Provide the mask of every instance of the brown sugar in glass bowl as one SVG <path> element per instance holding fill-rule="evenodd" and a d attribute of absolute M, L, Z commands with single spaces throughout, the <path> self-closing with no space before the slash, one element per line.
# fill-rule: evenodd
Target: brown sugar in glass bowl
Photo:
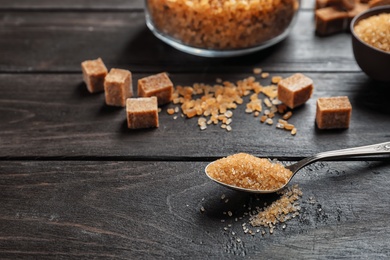
<path fill-rule="evenodd" d="M 148 27 L 158 38 L 179 50 L 195 55 L 209 57 L 226 57 L 247 54 L 268 47 L 284 39 L 288 34 L 294 22 L 301 0 L 145 0 L 146 12 L 146 22 Z"/>
<path fill-rule="evenodd" d="M 385 82 L 390 82 L 390 25 L 386 28 L 385 23 L 390 24 L 390 19 L 388 18 L 390 15 L 390 5 L 370 9 L 355 17 L 351 23 L 352 42 L 353 52 L 357 63 L 362 70 L 370 77 L 375 80 Z M 371 42 L 380 40 L 382 44 L 373 43 Z M 376 46 L 381 46 L 381 48 L 375 47 Z M 388 30 L 386 34 L 386 29 Z"/>

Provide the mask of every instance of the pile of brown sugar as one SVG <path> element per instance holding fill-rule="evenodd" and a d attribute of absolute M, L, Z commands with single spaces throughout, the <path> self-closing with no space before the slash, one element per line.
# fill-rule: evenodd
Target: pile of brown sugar
<path fill-rule="evenodd" d="M 182 117 L 191 118 L 198 117 L 198 125 L 201 130 L 206 130 L 208 125 L 217 125 L 221 122 L 220 127 L 228 131 L 232 131 L 233 111 L 240 105 L 245 105 L 245 113 L 251 114 L 255 117 L 260 117 L 260 122 L 269 125 L 273 125 L 276 120 L 275 115 L 280 114 L 283 119 L 279 119 L 276 124 L 276 128 L 289 131 L 292 135 L 296 134 L 297 130 L 294 125 L 286 121 L 292 116 L 292 113 L 285 104 L 278 100 L 278 82 L 283 78 L 274 75 L 271 79 L 271 85 L 263 86 L 255 77 L 251 76 L 235 82 L 225 81 L 219 78 L 216 79 L 216 84 L 212 85 L 201 83 L 196 83 L 187 86 L 177 85 L 173 94 L 173 104 L 177 106 L 167 108 L 167 113 L 177 120 L 177 113 L 182 112 Z M 254 74 L 259 74 L 264 79 L 269 77 L 269 73 L 262 73 L 261 68 L 254 68 Z M 244 101 L 245 96 L 249 96 L 249 102 Z"/>
<path fill-rule="evenodd" d="M 249 154 L 243 153 L 239 153 L 218 160 L 208 166 L 207 171 L 210 176 L 211 177 L 219 181 L 233 186 L 257 190 L 275 190 L 281 188 L 287 183 L 291 176 L 292 172 L 279 163 L 273 162 L 267 159 L 259 158 Z"/>
<path fill-rule="evenodd" d="M 146 0 L 150 16 L 156 28 L 161 32 L 185 44 L 196 47 L 220 50 L 244 48 L 252 47 L 271 39 L 283 33 L 290 24 L 299 5 L 298 0 L 280 0 L 276 1 L 260 0 L 150 0 Z"/>
<path fill-rule="evenodd" d="M 289 221 L 299 216 L 301 212 L 300 200 L 304 194 L 298 184 L 296 184 L 284 188 L 276 193 L 277 198 L 269 204 L 266 202 L 261 202 L 259 203 L 261 196 L 257 195 L 251 198 L 249 204 L 242 204 L 239 208 L 243 207 L 244 211 L 241 216 L 241 210 L 239 210 L 232 208 L 223 212 L 224 218 L 220 220 L 225 226 L 222 230 L 227 231 L 234 236 L 239 235 L 233 230 L 234 222 L 238 222 L 243 219 L 245 222 L 240 225 L 244 234 L 255 236 L 257 234 L 264 236 L 268 233 L 272 235 L 276 227 L 280 226 L 281 230 L 285 230 Z M 225 194 L 222 194 L 221 199 L 221 203 L 229 203 L 229 198 L 227 198 Z M 308 204 L 314 204 L 316 201 L 311 196 L 308 200 Z M 202 205 L 199 212 L 203 213 L 207 210 Z M 237 238 L 237 242 L 241 241 L 241 238 Z M 235 208 L 238 205 L 234 205 Z"/>
<path fill-rule="evenodd" d="M 301 208 L 298 201 L 301 196 L 302 196 L 302 192 L 298 185 L 293 186 L 278 192 L 281 196 L 278 200 L 274 201 L 271 205 L 268 206 L 263 209 L 257 209 L 257 214 L 252 215 L 249 222 L 253 227 L 257 227 L 261 226 L 269 229 L 269 233 L 272 234 L 276 224 L 280 223 L 284 223 L 289 220 L 299 215 Z M 283 229 L 287 226 L 283 225 L 282 227 Z"/>

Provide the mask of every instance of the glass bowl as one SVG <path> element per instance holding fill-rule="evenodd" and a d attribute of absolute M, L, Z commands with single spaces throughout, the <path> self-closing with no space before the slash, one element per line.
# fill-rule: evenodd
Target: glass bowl
<path fill-rule="evenodd" d="M 288 35 L 295 21 L 300 4 L 300 0 L 145 0 L 145 9 L 146 24 L 155 36 L 175 48 L 190 54 L 207 57 L 228 57 L 242 55 L 257 51 L 278 43 Z"/>

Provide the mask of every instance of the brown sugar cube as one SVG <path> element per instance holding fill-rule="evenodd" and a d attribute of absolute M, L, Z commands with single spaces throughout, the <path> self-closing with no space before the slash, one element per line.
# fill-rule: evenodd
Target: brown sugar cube
<path fill-rule="evenodd" d="M 158 100 L 158 105 L 162 105 L 168 103 L 172 101 L 173 88 L 173 84 L 166 73 L 160 73 L 158 74 L 149 76 L 138 80 L 138 96 L 143 97 L 147 97 L 156 96 Z"/>
<path fill-rule="evenodd" d="M 348 20 L 349 20 L 348 12 L 335 7 L 328 7 L 320 9 L 315 11 L 315 19 L 316 33 L 319 35 L 324 36 L 340 32 L 346 31 L 349 24 Z"/>
<path fill-rule="evenodd" d="M 348 26 L 351 22 L 355 16 L 369 9 L 369 5 L 368 4 L 360 3 L 356 3 L 355 7 L 352 10 L 348 11 Z"/>
<path fill-rule="evenodd" d="M 300 73 L 297 73 L 289 77 L 281 80 L 278 84 L 278 99 L 290 108 L 292 109 L 303 104 L 311 97 L 313 90 L 313 82 L 311 79 Z"/>
<path fill-rule="evenodd" d="M 319 129 L 330 129 L 347 128 L 349 127 L 352 110 L 352 107 L 347 96 L 341 96 L 339 97 L 332 97 L 320 98 L 317 100 L 316 121 L 317 125 Z"/>
<path fill-rule="evenodd" d="M 379 6 L 390 5 L 390 0 L 371 0 L 368 2 L 369 8 L 371 8 Z"/>
<path fill-rule="evenodd" d="M 126 104 L 126 108 L 128 128 L 133 129 L 147 128 L 158 127 L 159 125 L 158 110 L 157 97 L 153 96 L 154 97 L 138 98 L 131 98 L 127 99 Z"/>
<path fill-rule="evenodd" d="M 127 70 L 112 68 L 105 78 L 104 84 L 105 96 L 105 101 L 107 105 L 114 106 L 120 106 L 125 107 L 127 98 L 133 97 L 132 83 L 131 72 Z"/>
<path fill-rule="evenodd" d="M 346 10 L 350 10 L 354 8 L 356 1 L 354 0 L 316 0 L 316 2 L 315 9 L 319 9 L 327 7 L 331 7 L 331 6 L 340 8 Z"/>
<path fill-rule="evenodd" d="M 101 58 L 99 58 L 95 60 L 87 60 L 81 63 L 82 70 L 83 74 L 83 79 L 86 85 L 89 92 L 92 93 L 100 92 L 104 90 L 104 81 L 105 77 L 107 74 L 107 69 L 103 62 Z"/>

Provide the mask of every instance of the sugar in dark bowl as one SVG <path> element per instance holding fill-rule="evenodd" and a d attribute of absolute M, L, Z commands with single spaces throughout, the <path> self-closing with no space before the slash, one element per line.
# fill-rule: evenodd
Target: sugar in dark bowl
<path fill-rule="evenodd" d="M 370 77 L 375 80 L 383 82 L 390 82 L 390 5 L 386 5 L 370 9 L 367 11 L 362 13 L 354 18 L 351 24 L 352 43 L 354 56 L 359 67 Z"/>

